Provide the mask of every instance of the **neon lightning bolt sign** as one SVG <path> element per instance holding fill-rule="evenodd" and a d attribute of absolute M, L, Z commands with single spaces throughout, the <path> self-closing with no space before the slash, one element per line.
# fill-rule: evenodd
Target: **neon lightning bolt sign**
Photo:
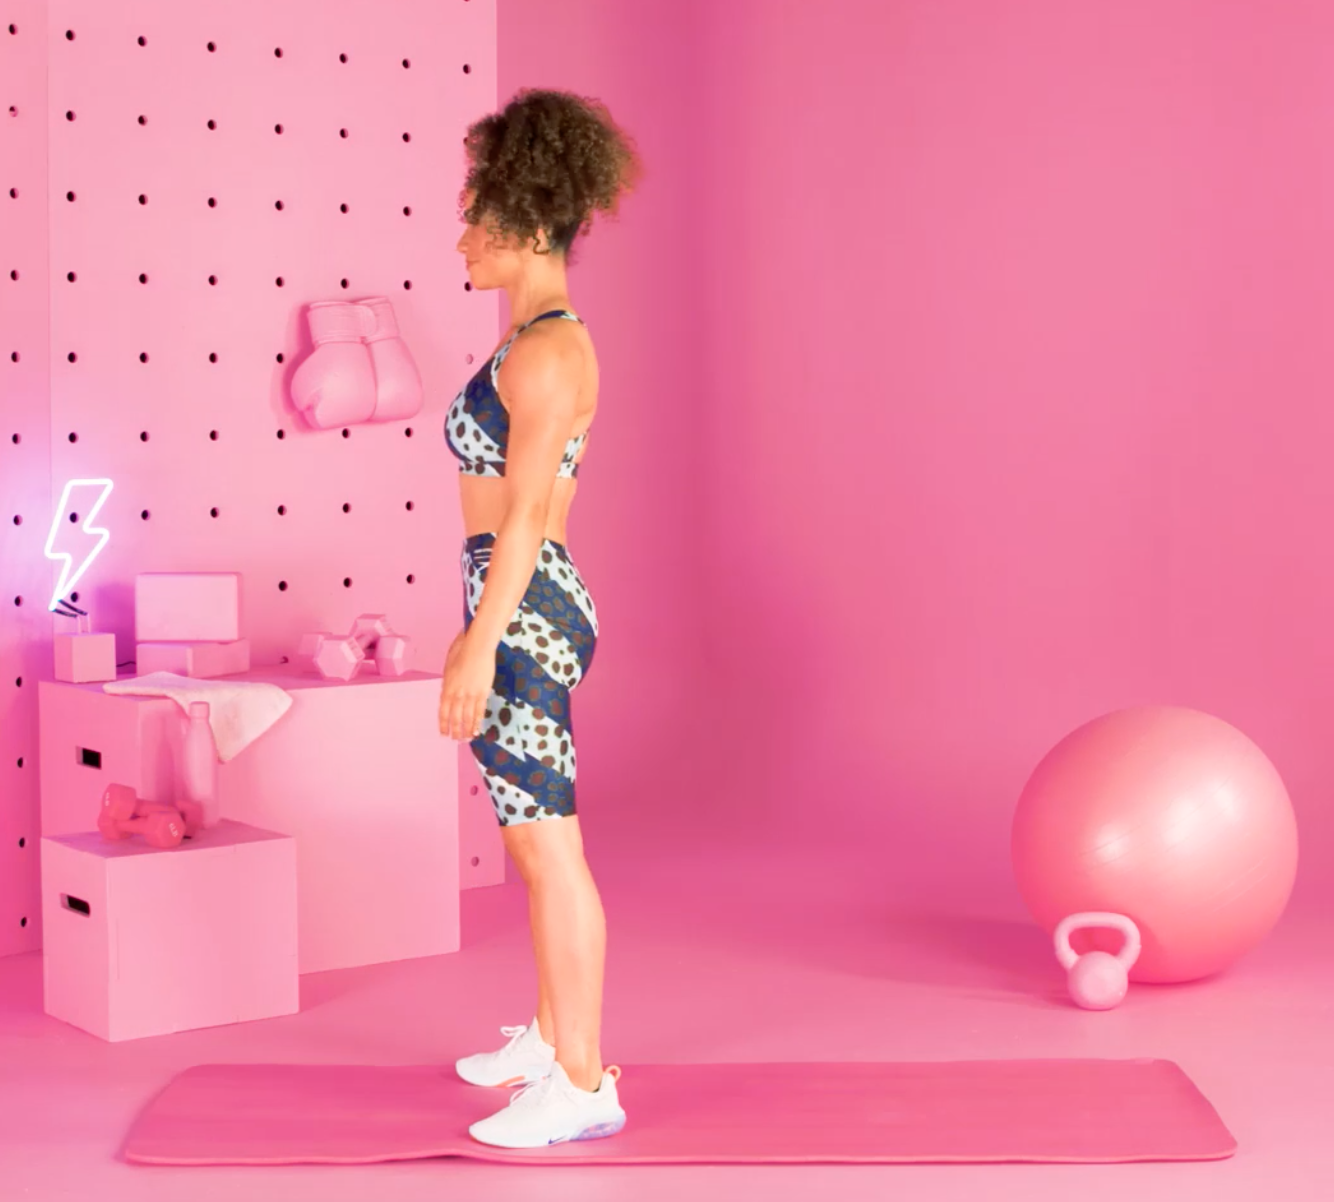
<path fill-rule="evenodd" d="M 109 541 L 109 531 L 92 525 L 113 489 L 113 482 L 108 479 L 83 479 L 69 481 L 65 486 L 46 545 L 45 554 L 48 559 L 63 561 L 60 578 L 48 608 L 54 611 L 61 600 L 69 594 Z M 70 510 L 70 498 L 74 489 L 83 487 L 101 488 L 100 496 L 87 513 L 80 527 L 80 532 L 97 540 L 95 544 L 87 549 L 78 567 L 74 569 L 75 555 L 68 552 L 55 551 L 54 547 L 66 517 Z"/>

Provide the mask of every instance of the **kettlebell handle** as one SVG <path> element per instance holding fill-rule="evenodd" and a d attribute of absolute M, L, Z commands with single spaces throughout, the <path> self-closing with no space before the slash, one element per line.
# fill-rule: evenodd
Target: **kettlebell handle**
<path fill-rule="evenodd" d="M 1079 912 L 1066 917 L 1057 926 L 1053 936 L 1057 958 L 1064 969 L 1070 970 L 1081 957 L 1071 948 L 1070 935 L 1076 930 L 1092 927 L 1115 929 L 1121 932 L 1124 938 L 1124 943 L 1116 958 L 1128 973 L 1139 957 L 1142 945 L 1140 933 L 1134 922 L 1126 916 L 1109 912 Z"/>

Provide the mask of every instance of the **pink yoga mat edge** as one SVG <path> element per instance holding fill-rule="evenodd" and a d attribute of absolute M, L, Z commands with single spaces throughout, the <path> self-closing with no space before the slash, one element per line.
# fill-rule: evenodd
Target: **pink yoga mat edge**
<path fill-rule="evenodd" d="M 467 1087 L 440 1066 L 206 1065 L 184 1071 L 147 1104 L 121 1150 L 125 1162 L 150 1166 L 362 1164 L 457 1158 L 503 1164 L 881 1164 L 1116 1163 L 1215 1161 L 1234 1156 L 1238 1144 L 1203 1094 L 1174 1061 L 1141 1060 L 623 1066 L 622 1098 L 630 1118 L 625 1131 L 610 1139 L 517 1151 L 492 1148 L 468 1137 L 467 1124 L 503 1106 L 509 1091 Z"/>

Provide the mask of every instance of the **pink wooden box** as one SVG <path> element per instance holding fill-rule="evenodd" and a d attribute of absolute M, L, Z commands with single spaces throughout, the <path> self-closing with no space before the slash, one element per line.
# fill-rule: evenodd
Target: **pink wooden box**
<path fill-rule="evenodd" d="M 111 843 L 95 832 L 42 838 L 41 850 L 45 1009 L 48 1014 L 111 1042 L 297 1013 L 298 1009 L 296 846 L 292 838 L 227 820 L 169 851 L 150 848 L 138 837 Z"/>
<path fill-rule="evenodd" d="M 116 677 L 116 649 L 114 632 L 83 633 L 56 633 L 53 638 L 54 675 L 57 680 L 76 683 L 113 681 Z"/>
<path fill-rule="evenodd" d="M 229 642 L 145 642 L 137 644 L 135 669 L 138 676 L 163 671 L 200 679 L 226 676 L 248 672 L 251 666 L 250 645 L 248 638 Z"/>

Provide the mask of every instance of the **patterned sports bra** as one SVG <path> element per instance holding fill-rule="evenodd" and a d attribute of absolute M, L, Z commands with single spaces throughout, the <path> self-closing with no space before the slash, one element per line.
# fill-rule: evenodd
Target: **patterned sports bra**
<path fill-rule="evenodd" d="M 460 461 L 460 472 L 485 477 L 504 477 L 510 416 L 499 398 L 496 375 L 515 338 L 532 324 L 545 318 L 559 317 L 584 323 L 578 316 L 565 310 L 557 309 L 542 314 L 521 326 L 474 376 L 470 379 L 451 404 L 445 423 L 445 437 L 450 450 Z M 578 469 L 576 459 L 588 435 L 587 431 L 568 442 L 557 472 L 557 478 L 576 478 Z"/>

